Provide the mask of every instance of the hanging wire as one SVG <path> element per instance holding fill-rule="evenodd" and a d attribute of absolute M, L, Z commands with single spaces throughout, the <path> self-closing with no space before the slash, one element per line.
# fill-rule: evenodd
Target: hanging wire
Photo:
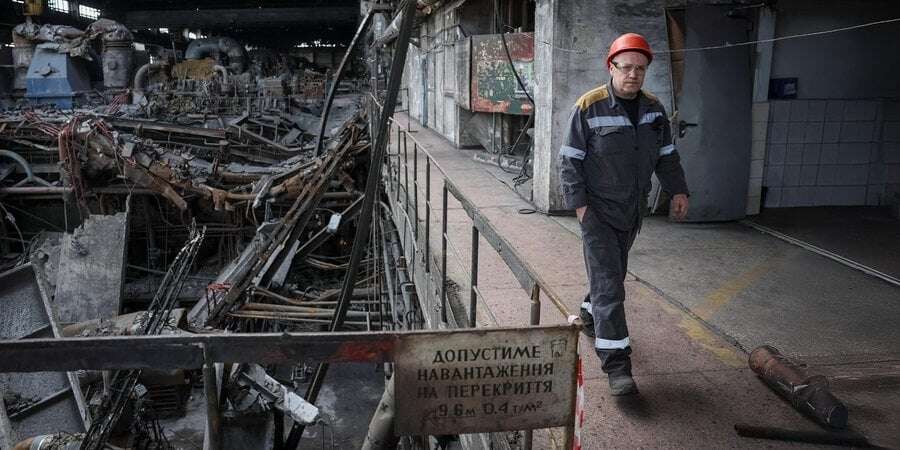
<path fill-rule="evenodd" d="M 11 223 L 17 232 L 20 240 L 23 246 L 24 251 L 25 244 L 29 242 L 25 240 L 23 235 L 21 231 L 16 222 L 15 218 L 6 208 L 1 202 L 0 204 L 0 208 L 2 208 L 5 217 L 7 221 Z"/>
<path fill-rule="evenodd" d="M 831 34 L 885 24 L 891 23 L 900 22 L 900 18 L 894 18 L 845 27 L 807 33 L 743 42 L 733 44 L 727 43 L 722 45 L 692 48 L 676 50 L 668 50 L 655 52 L 661 54 L 703 51 L 721 49 L 765 43 L 771 43 L 786 40 L 816 36 Z"/>
<path fill-rule="evenodd" d="M 665 54 L 714 50 L 776 42 L 794 39 L 825 35 L 865 28 L 886 24 L 900 22 L 900 18 L 892 18 L 855 25 L 813 32 L 757 40 L 735 43 L 726 43 L 721 45 L 717 45 L 682 49 L 676 50 L 664 50 L 654 51 L 654 54 Z M 535 42 L 546 45 L 558 50 L 575 53 L 595 53 L 595 50 L 577 49 L 566 48 L 557 46 L 549 42 L 541 40 Z"/>

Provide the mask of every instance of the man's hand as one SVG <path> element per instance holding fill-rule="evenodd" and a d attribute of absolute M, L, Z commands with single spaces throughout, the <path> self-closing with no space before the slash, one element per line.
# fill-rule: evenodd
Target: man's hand
<path fill-rule="evenodd" d="M 587 208 L 587 206 L 582 206 L 584 207 L 576 208 L 576 215 L 579 222 L 581 223 L 582 221 Z"/>
<path fill-rule="evenodd" d="M 670 204 L 670 215 L 672 219 L 679 221 L 686 218 L 689 206 L 688 196 L 684 194 L 677 194 L 672 197 Z"/>

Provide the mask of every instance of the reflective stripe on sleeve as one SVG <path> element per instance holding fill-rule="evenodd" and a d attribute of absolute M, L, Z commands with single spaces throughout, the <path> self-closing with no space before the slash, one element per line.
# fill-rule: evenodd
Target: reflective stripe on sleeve
<path fill-rule="evenodd" d="M 595 128 L 607 126 L 632 126 L 630 120 L 623 116 L 597 116 L 586 119 L 590 128 Z"/>
<path fill-rule="evenodd" d="M 595 348 L 599 350 L 618 349 L 624 349 L 630 346 L 630 342 L 629 337 L 625 337 L 624 339 L 616 340 L 610 340 L 598 338 L 595 339 Z"/>
<path fill-rule="evenodd" d="M 652 122 L 656 120 L 657 118 L 662 116 L 662 112 L 650 112 L 644 114 L 639 122 L 639 125 L 652 123 Z"/>
<path fill-rule="evenodd" d="M 586 152 L 582 150 L 569 146 L 564 145 L 560 149 L 560 154 L 567 157 L 576 159 L 583 160 L 586 154 Z"/>
<path fill-rule="evenodd" d="M 676 148 L 674 144 L 670 144 L 659 149 L 659 156 L 663 156 L 671 154 L 675 152 Z"/>

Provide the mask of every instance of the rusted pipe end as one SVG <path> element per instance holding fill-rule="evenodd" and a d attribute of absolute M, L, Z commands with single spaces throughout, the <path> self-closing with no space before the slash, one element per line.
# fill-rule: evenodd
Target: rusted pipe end
<path fill-rule="evenodd" d="M 802 403 L 813 410 L 809 414 L 825 425 L 838 429 L 842 429 L 847 428 L 849 412 L 847 406 L 840 400 L 833 395 L 828 388 L 827 383 L 823 383 L 809 390 L 812 391 L 807 395 L 798 396 L 797 403 Z"/>
<path fill-rule="evenodd" d="M 764 345 L 756 348 L 751 352 L 748 360 L 748 364 L 751 369 L 758 374 L 762 375 L 767 362 L 771 360 L 782 356 L 782 354 L 774 347 L 768 345 Z"/>
<path fill-rule="evenodd" d="M 751 369 L 768 385 L 777 393 L 787 399 L 798 410 L 808 415 L 821 424 L 840 429 L 847 427 L 848 415 L 848 408 L 829 391 L 827 379 L 823 376 L 815 375 L 811 376 L 807 374 L 805 368 L 792 362 L 773 347 L 767 345 L 756 348 L 751 352 L 748 363 Z"/>
<path fill-rule="evenodd" d="M 749 363 L 750 368 L 767 382 L 777 389 L 786 391 L 786 393 L 791 393 L 797 388 L 809 384 L 809 377 L 804 368 L 792 362 L 778 350 L 771 346 L 766 345 L 757 348 L 752 351 L 750 356 Z"/>

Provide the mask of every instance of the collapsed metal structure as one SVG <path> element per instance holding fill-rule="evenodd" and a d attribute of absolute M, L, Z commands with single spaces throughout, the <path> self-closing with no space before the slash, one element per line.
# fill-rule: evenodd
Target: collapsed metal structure
<path fill-rule="evenodd" d="M 231 37 L 194 40 L 181 63 L 168 59 L 135 63 L 143 57 L 133 49 L 129 29 L 103 18 L 85 30 L 29 23 L 16 27 L 16 90 L 12 108 L 0 114 L 0 207 L 3 211 L 0 272 L 0 340 L 52 338 L 283 332 L 417 329 L 422 321 L 400 284 L 408 279 L 387 215 L 379 211 L 379 178 L 387 140 L 372 139 L 369 125 L 376 122 L 375 136 L 384 135 L 397 97 L 412 20 L 402 21 L 385 98 L 387 106 L 378 118 L 366 117 L 359 80 L 342 81 L 355 46 L 366 39 L 372 13 L 365 17 L 336 73 L 305 66 L 266 65 Z M 203 398 L 204 426 L 197 430 L 207 448 L 297 448 L 305 426 L 323 420 L 315 403 L 327 364 L 308 379 L 303 359 L 291 365 L 211 364 L 173 369 L 156 368 L 58 373 L 0 374 L 0 448 L 181 448 L 163 428 L 191 414 L 192 397 Z M 102 89 L 93 89 L 84 66 L 96 39 L 102 40 Z M 406 17 L 412 17 L 417 2 L 405 3 Z M 285 423 L 294 425 L 284 443 Z M 304 398 L 295 392 L 308 383 Z"/>

